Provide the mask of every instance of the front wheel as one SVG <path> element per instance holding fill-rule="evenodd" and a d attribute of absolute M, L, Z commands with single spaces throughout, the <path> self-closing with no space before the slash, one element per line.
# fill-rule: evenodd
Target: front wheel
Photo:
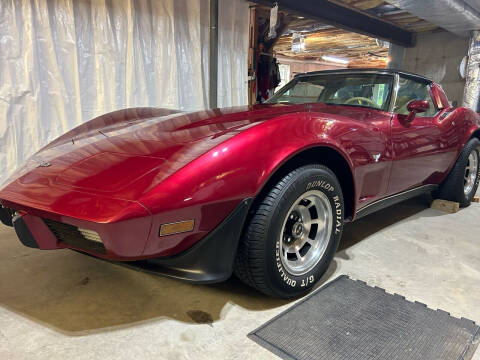
<path fill-rule="evenodd" d="M 307 165 L 294 170 L 279 181 L 255 207 L 240 243 L 236 258 L 235 273 L 243 282 L 270 296 L 286 298 L 298 296 L 308 292 L 326 271 L 335 253 L 342 233 L 344 220 L 344 205 L 341 187 L 334 173 L 323 165 Z"/>
<path fill-rule="evenodd" d="M 439 189 L 438 193 L 433 194 L 435 197 L 446 200 L 458 202 L 462 208 L 469 205 L 473 199 L 479 186 L 480 176 L 480 140 L 473 137 L 465 146 L 450 173 Z"/>

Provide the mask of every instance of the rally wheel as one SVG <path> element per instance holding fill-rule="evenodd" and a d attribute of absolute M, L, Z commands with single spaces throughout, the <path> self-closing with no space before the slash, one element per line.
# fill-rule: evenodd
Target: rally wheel
<path fill-rule="evenodd" d="M 435 197 L 446 200 L 458 202 L 462 208 L 469 206 L 475 195 L 479 185 L 480 179 L 480 140 L 476 138 L 473 138 L 466 144 L 451 171 L 441 186 L 438 192 L 434 194 Z"/>
<path fill-rule="evenodd" d="M 258 201 L 252 212 L 240 243 L 235 262 L 235 275 L 247 284 L 270 296 L 289 298 L 305 294 L 318 282 L 327 269 L 335 253 L 342 234 L 344 219 L 344 204 L 341 188 L 335 174 L 323 165 L 307 165 L 292 171 L 271 188 L 267 195 Z"/>

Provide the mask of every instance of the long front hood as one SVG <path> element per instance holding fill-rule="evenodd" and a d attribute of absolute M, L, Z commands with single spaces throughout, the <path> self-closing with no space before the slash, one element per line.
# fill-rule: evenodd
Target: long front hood
<path fill-rule="evenodd" d="M 284 114 L 304 110 L 303 106 L 260 106 L 211 110 L 185 114 L 162 109 L 145 108 L 124 110 L 102 116 L 84 124 L 59 138 L 34 155 L 29 161 L 10 178 L 6 187 L 0 191 L 0 199 L 48 210 L 54 209 L 55 202 L 72 201 L 81 194 L 91 198 L 88 202 L 92 203 L 97 199 L 114 199 L 120 201 L 136 202 L 142 195 L 169 176 L 214 147 L 260 122 Z M 117 207 L 125 207 L 126 203 L 119 203 Z"/>

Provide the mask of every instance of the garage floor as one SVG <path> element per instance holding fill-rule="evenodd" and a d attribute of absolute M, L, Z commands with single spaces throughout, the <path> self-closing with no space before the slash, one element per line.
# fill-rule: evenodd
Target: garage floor
<path fill-rule="evenodd" d="M 277 358 L 246 337 L 248 333 L 289 306 L 288 302 L 264 297 L 233 279 L 224 284 L 211 286 L 191 285 L 161 277 L 138 272 L 66 250 L 56 251 L 41 251 L 25 248 L 18 242 L 12 229 L 0 226 L 0 359 L 97 359 L 131 359 L 140 354 L 142 359 L 275 359 Z M 360 220 L 346 228 L 341 246 L 323 281 L 329 281 L 342 273 L 426 304 L 432 308 L 440 308 L 458 317 L 463 316 L 480 323 L 480 204 L 475 204 L 455 214 L 447 214 L 428 208 L 430 198 L 425 196 L 406 202 Z M 480 349 L 473 359 L 480 360 Z"/>

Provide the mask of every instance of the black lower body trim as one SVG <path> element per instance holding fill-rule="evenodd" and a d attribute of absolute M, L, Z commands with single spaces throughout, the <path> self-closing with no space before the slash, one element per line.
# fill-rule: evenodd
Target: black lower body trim
<path fill-rule="evenodd" d="M 20 216 L 17 216 L 13 218 L 13 226 L 18 237 L 22 244 L 27 247 L 34 248 L 39 248 L 39 247 L 35 239 L 29 229 L 25 223 L 24 219 Z"/>
<path fill-rule="evenodd" d="M 0 220 L 4 225 L 12 227 L 13 225 L 12 219 L 13 217 L 13 212 L 6 208 L 0 205 Z"/>
<path fill-rule="evenodd" d="M 425 185 L 420 187 L 416 188 L 394 195 L 388 197 L 374 202 L 368 205 L 356 212 L 355 220 L 390 206 L 398 203 L 415 197 L 438 189 L 439 185 Z"/>
<path fill-rule="evenodd" d="M 175 278 L 198 283 L 213 283 L 225 281 L 230 277 L 233 271 L 234 261 L 243 226 L 253 199 L 249 198 L 242 201 L 227 218 L 204 238 L 189 249 L 182 253 L 173 257 L 152 259 L 121 263 L 124 265 L 146 271 L 164 275 Z"/>

